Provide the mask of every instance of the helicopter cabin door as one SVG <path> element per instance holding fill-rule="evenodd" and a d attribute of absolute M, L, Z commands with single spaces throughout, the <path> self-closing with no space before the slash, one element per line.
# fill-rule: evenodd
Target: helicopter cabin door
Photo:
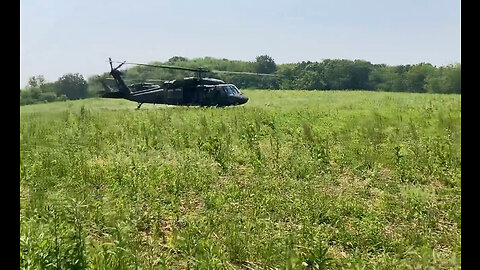
<path fill-rule="evenodd" d="M 169 104 L 174 105 L 181 104 L 183 99 L 183 93 L 182 88 L 178 87 L 176 88 L 170 88 L 166 89 L 165 93 L 166 95 L 166 103 Z"/>
<path fill-rule="evenodd" d="M 196 102 L 197 102 L 198 98 L 197 96 L 198 92 L 196 88 L 197 87 L 189 86 L 185 86 L 183 89 L 183 102 L 186 104 L 192 104 Z"/>

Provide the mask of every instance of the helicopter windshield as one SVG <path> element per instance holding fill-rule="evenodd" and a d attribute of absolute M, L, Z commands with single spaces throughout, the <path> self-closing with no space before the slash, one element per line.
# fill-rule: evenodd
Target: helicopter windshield
<path fill-rule="evenodd" d="M 240 95 L 241 93 L 234 85 L 230 84 L 226 85 L 225 85 L 222 87 L 227 94 L 230 95 Z"/>
<path fill-rule="evenodd" d="M 235 94 L 241 94 L 240 90 L 234 85 L 230 85 L 230 86 L 232 90 Z"/>

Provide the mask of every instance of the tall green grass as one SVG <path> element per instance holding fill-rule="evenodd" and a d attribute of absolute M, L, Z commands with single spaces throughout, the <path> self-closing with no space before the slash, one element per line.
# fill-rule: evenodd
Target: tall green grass
<path fill-rule="evenodd" d="M 24 106 L 20 110 L 20 264 L 23 269 L 53 268 L 72 269 L 152 269 L 224 269 L 415 269 L 420 268 L 459 269 L 461 254 L 461 114 L 460 95 L 413 94 L 352 91 L 272 91 L 246 90 L 250 100 L 245 106 L 221 108 L 181 107 L 144 104 L 140 110 L 135 110 L 136 104 L 125 100 L 93 99 Z"/>

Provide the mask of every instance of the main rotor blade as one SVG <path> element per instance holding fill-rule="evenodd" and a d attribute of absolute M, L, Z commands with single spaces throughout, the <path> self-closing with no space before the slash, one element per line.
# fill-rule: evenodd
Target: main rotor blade
<path fill-rule="evenodd" d="M 134 65 L 163 68 L 170 69 L 185 70 L 187 71 L 204 72 L 222 73 L 237 74 L 255 75 L 262 76 L 279 76 L 275 74 L 256 73 L 252 72 L 242 72 L 228 71 L 214 70 L 210 70 L 206 68 L 191 68 L 174 66 L 162 65 L 147 64 L 130 62 L 125 62 L 111 61 L 115 63 L 120 63 Z"/>
<path fill-rule="evenodd" d="M 162 68 L 171 69 L 184 70 L 188 71 L 205 72 L 209 72 L 209 70 L 204 68 L 192 68 L 173 66 L 163 65 L 145 64 L 141 63 L 125 62 L 112 61 L 112 62 L 117 63 L 123 63 L 132 65 L 136 65 L 145 66 Z"/>
<path fill-rule="evenodd" d="M 250 75 L 267 76 L 278 76 L 275 74 L 269 74 L 261 73 L 247 72 L 243 72 L 227 71 L 211 70 L 211 72 L 218 73 L 236 74 L 245 74 Z"/>

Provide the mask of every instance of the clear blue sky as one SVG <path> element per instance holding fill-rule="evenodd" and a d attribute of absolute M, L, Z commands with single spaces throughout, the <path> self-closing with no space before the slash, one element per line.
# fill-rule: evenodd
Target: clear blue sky
<path fill-rule="evenodd" d="M 44 75 L 47 81 L 54 81 L 66 73 L 79 73 L 87 77 L 109 71 L 108 58 L 138 62 L 165 61 L 175 55 L 193 58 L 209 56 L 234 60 L 254 61 L 256 56 L 266 54 L 274 58 L 277 64 L 304 61 L 320 61 L 324 59 L 362 59 L 376 64 L 383 63 L 389 65 L 412 64 L 427 62 L 439 66 L 460 62 L 461 52 L 461 21 L 460 0 L 315 0 L 206 0 L 200 1 L 188 0 L 129 1 L 79 0 L 21 0 L 20 5 L 20 57 L 21 71 L 20 86 L 24 87 L 29 77 L 36 75 Z"/>

